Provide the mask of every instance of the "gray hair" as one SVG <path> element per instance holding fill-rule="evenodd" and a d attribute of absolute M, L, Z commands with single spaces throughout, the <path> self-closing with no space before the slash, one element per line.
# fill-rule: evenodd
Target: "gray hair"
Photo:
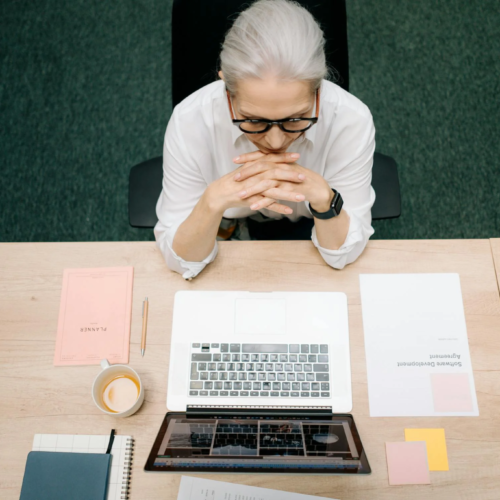
<path fill-rule="evenodd" d="M 262 78 L 269 75 L 285 81 L 301 80 L 309 82 L 313 91 L 320 87 L 322 80 L 331 74 L 327 66 L 324 49 L 325 41 L 323 32 L 313 16 L 297 2 L 286 0 L 258 0 L 239 15 L 225 37 L 220 55 L 221 67 L 227 88 L 232 95 L 236 92 L 237 81 L 246 78 Z"/>

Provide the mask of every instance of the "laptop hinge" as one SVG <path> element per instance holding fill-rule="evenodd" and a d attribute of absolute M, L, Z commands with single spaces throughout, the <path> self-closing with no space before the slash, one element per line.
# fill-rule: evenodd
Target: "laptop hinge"
<path fill-rule="evenodd" d="M 323 416 L 332 415 L 332 407 L 324 406 L 295 406 L 262 406 L 254 405 L 250 406 L 240 405 L 236 406 L 216 405 L 188 405 L 186 410 L 189 417 L 224 415 L 266 416 L 292 416 L 296 417 L 315 416 Z"/>

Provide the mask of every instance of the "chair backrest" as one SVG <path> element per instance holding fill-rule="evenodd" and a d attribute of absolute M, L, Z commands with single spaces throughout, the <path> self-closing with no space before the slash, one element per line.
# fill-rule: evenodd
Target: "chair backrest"
<path fill-rule="evenodd" d="M 238 13 L 245 9 L 252 2 L 237 0 L 174 0 L 172 15 L 172 94 L 174 107 L 185 98 L 200 88 L 216 80 L 219 69 L 219 55 L 225 35 L 231 26 Z M 320 24 L 325 34 L 326 42 L 325 51 L 328 63 L 339 75 L 334 81 L 347 91 L 349 82 L 348 67 L 347 25 L 345 0 L 297 0 L 300 4 L 307 8 Z"/>

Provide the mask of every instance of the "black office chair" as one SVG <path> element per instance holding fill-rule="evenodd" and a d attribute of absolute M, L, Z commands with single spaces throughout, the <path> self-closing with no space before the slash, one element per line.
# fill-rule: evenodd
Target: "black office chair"
<path fill-rule="evenodd" d="M 217 79 L 219 55 L 224 37 L 238 13 L 248 5 L 249 1 L 233 0 L 174 0 L 172 16 L 172 90 L 174 107 L 193 92 Z M 319 22 L 325 34 L 326 41 L 325 52 L 329 66 L 335 70 L 336 83 L 347 91 L 349 82 L 348 62 L 347 27 L 345 0 L 299 0 Z M 162 157 L 156 157 L 131 168 L 129 179 L 129 222 L 131 226 L 139 228 L 153 228 L 157 221 L 155 208 L 162 189 Z M 396 162 L 386 155 L 375 153 L 372 177 L 372 185 L 377 195 L 372 211 L 373 220 L 387 219 L 399 217 L 401 211 L 399 182 Z"/>

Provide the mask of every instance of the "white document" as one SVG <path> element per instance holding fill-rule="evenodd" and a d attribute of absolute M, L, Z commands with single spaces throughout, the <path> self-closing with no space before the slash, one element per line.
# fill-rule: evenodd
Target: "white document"
<path fill-rule="evenodd" d="M 319 500 L 326 497 L 306 495 L 238 484 L 229 483 L 198 478 L 189 476 L 182 476 L 177 500 Z"/>
<path fill-rule="evenodd" d="M 400 416 L 479 416 L 460 285 L 459 274 L 375 274 L 360 276 L 360 283 L 368 383 L 370 413 L 371 417 Z"/>

